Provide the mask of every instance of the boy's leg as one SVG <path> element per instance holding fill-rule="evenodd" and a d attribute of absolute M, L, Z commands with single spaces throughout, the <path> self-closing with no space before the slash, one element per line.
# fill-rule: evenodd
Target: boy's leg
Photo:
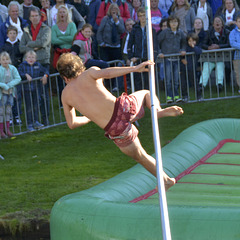
<path fill-rule="evenodd" d="M 155 105 L 157 112 L 158 118 L 165 117 L 174 117 L 183 114 L 183 111 L 181 107 L 175 106 L 168 107 L 164 109 L 161 108 L 160 103 L 157 97 L 155 97 Z M 151 109 L 151 100 L 150 91 L 148 90 L 142 90 L 130 94 L 135 96 L 138 102 L 138 104 L 148 108 Z"/>
<path fill-rule="evenodd" d="M 156 160 L 151 156 L 146 153 L 141 144 L 138 137 L 128 146 L 126 147 L 119 147 L 119 148 L 122 152 L 128 156 L 132 157 L 135 161 L 139 163 L 147 170 L 156 177 Z M 175 184 L 175 180 L 174 178 L 170 178 L 163 170 L 163 176 L 166 190 Z"/>

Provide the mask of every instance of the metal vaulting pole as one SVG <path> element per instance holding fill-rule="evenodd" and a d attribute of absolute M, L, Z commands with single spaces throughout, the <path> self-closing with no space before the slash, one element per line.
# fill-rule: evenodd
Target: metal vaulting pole
<path fill-rule="evenodd" d="M 160 208 L 161 220 L 163 240 L 171 240 L 171 236 L 169 220 L 167 204 L 166 195 L 163 176 L 163 170 L 162 161 L 161 148 L 159 132 L 157 113 L 155 102 L 156 100 L 155 78 L 154 71 L 154 66 L 151 66 L 149 73 L 149 83 L 151 95 L 151 111 L 153 131 L 154 142 L 156 159 L 157 178 L 158 186 L 159 202 Z M 154 61 L 153 48 L 152 25 L 151 21 L 150 0 L 145 0 L 146 17 L 147 23 L 146 22 L 147 41 L 148 55 L 148 59 Z"/>

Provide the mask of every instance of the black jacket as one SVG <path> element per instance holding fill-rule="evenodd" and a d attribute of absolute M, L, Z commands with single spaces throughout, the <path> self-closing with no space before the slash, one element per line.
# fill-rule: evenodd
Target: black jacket
<path fill-rule="evenodd" d="M 138 23 L 134 25 L 132 30 L 130 34 L 128 45 L 128 58 L 130 59 L 134 57 L 139 58 L 142 60 L 146 60 L 148 59 L 147 50 L 147 42 L 146 27 L 144 28 L 145 36 L 143 40 L 143 38 L 142 29 L 139 23 Z M 158 52 L 157 37 L 155 29 L 152 28 L 153 42 L 154 58 L 156 59 Z M 144 47 L 144 49 L 143 50 L 142 48 L 142 44 Z"/>
<path fill-rule="evenodd" d="M 14 65 L 17 69 L 19 65 L 22 61 L 22 59 L 23 55 L 20 53 L 19 46 L 20 41 L 18 40 L 17 42 L 12 45 L 11 43 L 7 41 L 6 43 L 5 41 L 5 43 L 0 50 L 0 52 L 1 52 L 5 51 L 9 53 L 12 63 L 12 65 Z"/>
<path fill-rule="evenodd" d="M 202 47 L 203 49 L 208 50 L 208 47 L 212 45 L 212 44 L 216 44 L 219 45 L 220 48 L 228 48 L 230 47 L 229 38 L 230 31 L 225 28 L 223 28 L 222 33 L 218 39 L 215 35 L 215 31 L 213 27 L 212 26 L 208 32 L 207 30 L 207 33 L 203 42 Z"/>

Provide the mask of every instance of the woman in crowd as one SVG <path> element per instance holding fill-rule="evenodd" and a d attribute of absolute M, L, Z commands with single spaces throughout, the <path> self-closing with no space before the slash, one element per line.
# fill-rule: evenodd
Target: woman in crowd
<path fill-rule="evenodd" d="M 197 34 L 198 36 L 197 46 L 201 47 L 206 35 L 206 31 L 205 33 L 203 26 L 204 28 L 204 24 L 202 19 L 198 17 L 196 17 L 194 21 L 194 27 L 193 31 L 188 32 L 191 33 L 193 32 Z"/>
<path fill-rule="evenodd" d="M 56 64 L 58 59 L 62 53 L 69 52 L 71 51 L 72 42 L 75 35 L 77 31 L 75 23 L 73 23 L 69 15 L 69 12 L 65 5 L 61 5 L 58 9 L 57 16 L 57 22 L 56 24 L 52 26 L 51 37 L 51 42 L 54 48 L 54 52 L 53 67 L 56 68 Z M 64 85 L 63 80 L 59 77 L 58 79 L 59 95 L 61 98 L 62 89 L 63 91 Z"/>
<path fill-rule="evenodd" d="M 69 17 L 69 14 L 67 8 L 64 6 L 66 5 L 61 5 L 58 9 L 57 18 L 57 22 L 56 24 L 52 26 L 52 35 L 51 42 L 55 47 L 56 48 L 57 47 L 61 49 L 70 49 L 72 44 L 73 39 L 77 31 L 76 26 L 71 20 Z"/>
<path fill-rule="evenodd" d="M 119 59 L 121 59 L 121 51 L 120 38 L 121 34 L 123 34 L 125 30 L 124 22 L 121 16 L 120 15 L 120 11 L 118 5 L 114 3 L 112 3 L 109 7 L 107 15 L 103 18 L 97 32 L 97 38 L 98 44 L 100 48 L 100 58 L 105 61 L 109 61 Z"/>
<path fill-rule="evenodd" d="M 198 1 L 192 5 L 193 10 L 194 9 L 196 16 L 197 17 L 201 18 L 204 24 L 204 31 L 205 31 L 209 30 L 209 26 L 211 26 L 213 21 L 213 16 L 212 9 L 210 5 L 207 1 L 208 0 L 200 0 Z"/>
<path fill-rule="evenodd" d="M 236 26 L 236 17 L 240 15 L 239 7 L 235 0 L 225 0 L 223 5 L 223 9 L 221 14 L 220 15 L 223 19 L 225 23 L 225 25 L 230 31 L 234 29 Z"/>
<path fill-rule="evenodd" d="M 179 29 L 183 31 L 186 36 L 188 32 L 193 30 L 193 25 L 195 17 L 195 13 L 193 9 L 194 8 L 191 8 L 189 3 L 188 0 L 175 0 L 172 6 L 171 10 L 171 15 L 176 17 L 180 19 L 180 24 Z"/>
<path fill-rule="evenodd" d="M 133 0 L 130 2 L 132 3 L 128 5 L 129 7 L 130 17 L 136 22 L 140 21 L 139 20 L 137 16 L 137 12 L 138 10 L 142 5 L 142 1 L 140 0 Z"/>

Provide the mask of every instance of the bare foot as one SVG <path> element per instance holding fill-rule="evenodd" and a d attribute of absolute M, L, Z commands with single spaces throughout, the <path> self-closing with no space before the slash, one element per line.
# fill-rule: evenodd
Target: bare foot
<path fill-rule="evenodd" d="M 166 181 L 165 182 L 165 191 L 166 191 L 176 183 L 176 182 L 175 178 L 170 178 Z"/>
<path fill-rule="evenodd" d="M 165 117 L 173 117 L 178 116 L 183 114 L 184 112 L 182 108 L 178 106 L 173 106 L 169 107 L 162 109 L 158 111 L 158 118 Z"/>
<path fill-rule="evenodd" d="M 176 183 L 176 182 L 175 178 L 167 178 L 169 179 L 164 181 L 165 183 L 165 191 L 166 191 Z M 158 190 L 158 186 L 157 185 L 155 189 L 156 189 L 157 192 Z"/>

